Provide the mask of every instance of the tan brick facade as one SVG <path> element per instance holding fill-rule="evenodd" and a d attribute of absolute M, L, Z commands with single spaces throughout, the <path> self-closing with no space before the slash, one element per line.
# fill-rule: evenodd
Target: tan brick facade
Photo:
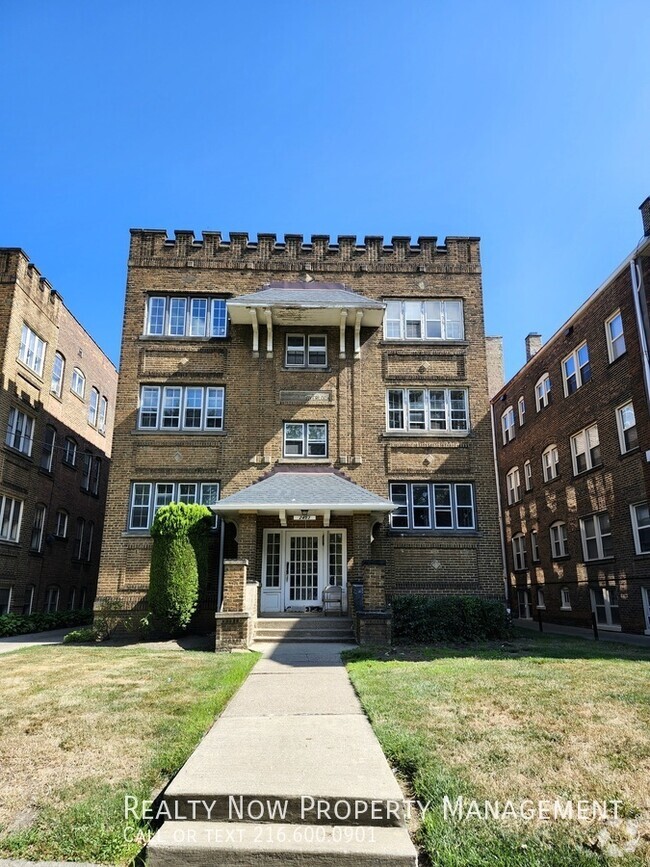
<path fill-rule="evenodd" d="M 502 572 L 493 462 L 478 238 L 449 238 L 440 246 L 435 238 L 395 239 L 388 245 L 380 238 L 366 238 L 363 244 L 342 236 L 335 245 L 326 236 L 314 236 L 309 244 L 298 236 L 286 236 L 282 244 L 272 235 L 259 235 L 256 243 L 237 233 L 225 242 L 218 233 L 204 233 L 200 241 L 189 232 L 177 232 L 173 241 L 160 231 L 132 230 L 114 444 L 115 463 L 110 482 L 98 596 L 121 599 L 126 607 L 147 593 L 151 541 L 147 533 L 129 531 L 128 515 L 133 482 L 220 482 L 222 498 L 242 490 L 288 460 L 283 455 L 283 423 L 293 421 L 327 423 L 328 447 L 326 463 L 372 493 L 388 499 L 390 482 L 443 482 L 471 484 L 475 500 L 475 528 L 469 531 L 397 530 L 369 515 L 332 515 L 329 527 L 347 530 L 347 579 L 360 578 L 362 559 L 386 559 L 386 594 L 472 592 L 488 597 L 502 597 Z M 345 328 L 345 358 L 339 357 L 340 328 L 274 326 L 270 340 L 266 325 L 259 325 L 259 350 L 254 353 L 252 326 L 230 325 L 226 338 L 146 337 L 146 308 L 150 297 L 227 298 L 258 292 L 271 281 L 343 283 L 347 289 L 377 301 L 459 299 L 463 302 L 464 334 L 461 340 L 387 340 L 381 328 L 360 328 L 360 357 L 354 358 L 354 327 Z M 223 433 L 146 432 L 137 428 L 140 386 L 224 386 L 225 416 Z M 470 433 L 421 431 L 395 433 L 387 430 L 386 393 L 388 388 L 468 389 Z M 280 527 L 277 517 L 242 514 L 225 541 L 225 558 L 247 559 L 249 580 L 262 579 L 264 530 Z M 286 369 L 285 336 L 294 330 L 327 335 L 327 366 L 322 369 Z M 216 582 L 220 543 L 216 535 L 212 555 Z M 325 527 L 320 516 L 305 529 Z"/>
<path fill-rule="evenodd" d="M 647 540 L 637 551 L 631 506 L 648 502 L 650 430 L 647 381 L 644 375 L 643 348 L 644 330 L 636 307 L 633 268 L 640 281 L 639 312 L 647 318 L 647 301 L 642 286 L 650 287 L 648 239 L 540 350 L 538 334 L 529 335 L 527 348 L 533 353 L 525 365 L 495 397 L 493 402 L 506 550 L 513 614 L 567 625 L 591 627 L 592 611 L 598 615 L 600 628 L 650 634 L 650 622 L 643 603 L 643 592 L 650 594 L 650 545 Z M 563 361 L 587 343 L 590 375 L 574 392 L 565 393 Z M 637 444 L 625 451 L 616 410 L 630 403 L 634 406 Z M 607 321 L 620 310 L 625 350 L 618 357 L 608 346 Z M 556 444 L 559 460 L 557 477 L 545 480 L 542 463 L 543 451 Z M 535 385 L 548 372 L 551 382 L 549 405 L 536 412 Z M 591 541 L 593 516 L 608 515 L 610 537 Z M 590 446 L 596 444 L 594 425 L 598 433 L 598 447 L 587 457 L 579 457 L 584 439 L 578 438 L 572 448 L 572 437 L 590 427 Z M 509 506 L 507 475 L 516 466 L 520 474 L 520 497 Z M 514 414 L 514 438 L 504 444 L 502 416 L 512 406 Z M 523 545 L 526 559 L 516 558 L 512 537 L 518 537 L 515 546 Z M 526 489 L 524 464 L 530 460 L 531 471 L 530 491 Z M 534 563 L 531 536 L 536 531 L 539 559 Z M 524 424 L 520 423 L 518 403 L 523 396 L 526 409 Z M 557 536 L 566 533 L 566 550 Z"/>
<path fill-rule="evenodd" d="M 22 515 L 16 539 L 5 522 L 0 528 L 0 593 L 6 604 L 7 590 L 11 590 L 10 611 L 17 612 L 92 607 L 98 574 L 117 385 L 116 369 L 21 250 L 5 248 L 0 249 L 0 346 L 2 374 L 0 393 L 0 494 L 6 506 L 9 501 L 21 504 Z M 73 370 L 76 366 L 86 379 L 83 399 L 71 391 Z M 65 361 L 59 388 L 53 388 L 53 368 L 57 352 Z M 97 412 L 94 424 L 89 424 L 89 402 L 92 388 L 96 388 Z M 25 325 L 45 346 L 35 343 L 21 350 Z M 40 533 L 32 530 L 40 515 L 44 516 Z M 102 397 L 106 400 L 107 412 L 103 414 Z M 72 442 L 77 450 L 73 461 Z"/>

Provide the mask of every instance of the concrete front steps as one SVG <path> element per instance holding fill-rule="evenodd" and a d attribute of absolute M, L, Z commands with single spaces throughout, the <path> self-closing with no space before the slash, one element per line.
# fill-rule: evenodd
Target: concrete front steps
<path fill-rule="evenodd" d="M 165 822 L 148 848 L 148 864 L 157 867 L 217 867 L 304 867 L 335 867 L 339 865 L 354 865 L 358 867 L 416 867 L 418 858 L 405 828 L 379 827 L 359 827 L 211 822 L 178 822 Z"/>
<path fill-rule="evenodd" d="M 334 615 L 325 616 L 321 615 L 306 614 L 295 616 L 260 617 L 256 622 L 254 640 L 262 642 L 293 641 L 300 642 L 355 642 L 351 618 Z"/>

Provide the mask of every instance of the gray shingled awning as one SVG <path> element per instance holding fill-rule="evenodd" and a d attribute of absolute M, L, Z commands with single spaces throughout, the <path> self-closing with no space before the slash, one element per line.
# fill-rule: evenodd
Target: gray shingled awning
<path fill-rule="evenodd" d="M 218 514 L 228 516 L 242 512 L 280 515 L 286 521 L 287 514 L 291 515 L 307 513 L 314 515 L 322 515 L 328 519 L 330 514 L 387 513 L 395 508 L 391 502 L 344 478 L 335 471 L 301 471 L 295 472 L 281 471 L 273 474 L 221 500 L 211 508 Z"/>
<path fill-rule="evenodd" d="M 385 306 L 382 302 L 364 296 L 351 290 L 343 284 L 318 281 L 304 282 L 275 281 L 268 284 L 258 291 L 232 298 L 226 302 L 231 322 L 235 324 L 251 324 L 251 311 L 271 311 L 274 324 L 285 325 L 302 324 L 327 325 L 336 326 L 340 324 L 342 311 L 347 311 L 347 325 L 355 325 L 356 313 L 360 312 L 360 324 L 364 327 L 377 327 L 382 324 Z"/>

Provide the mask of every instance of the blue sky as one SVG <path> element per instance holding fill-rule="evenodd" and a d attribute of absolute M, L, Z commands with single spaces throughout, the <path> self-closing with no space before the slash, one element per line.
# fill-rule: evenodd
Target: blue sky
<path fill-rule="evenodd" d="M 250 0 L 246 3 L 116 0 L 112 3 L 4 0 L 0 4 L 0 246 L 22 246 L 105 350 L 118 361 L 129 227 L 288 233 L 481 236 L 487 331 L 504 336 L 508 376 L 524 362 L 523 339 L 531 329 L 549 336 L 634 247 L 642 233 L 638 204 L 650 193 L 648 146 L 650 140 L 649 7 L 647 0 L 504 1 L 385 0 Z"/>

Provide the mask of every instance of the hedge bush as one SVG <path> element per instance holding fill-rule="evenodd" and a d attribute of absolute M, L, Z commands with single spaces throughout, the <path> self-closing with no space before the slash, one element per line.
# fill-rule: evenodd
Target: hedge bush
<path fill-rule="evenodd" d="M 186 629 L 197 606 L 199 586 L 199 561 L 202 573 L 206 568 L 206 538 L 212 522 L 212 514 L 208 508 L 198 504 L 172 503 L 157 510 L 151 530 L 153 541 L 148 599 L 152 611 L 163 627 L 172 632 Z"/>
<path fill-rule="evenodd" d="M 392 598 L 393 622 L 393 635 L 395 643 L 427 643 L 439 641 L 453 641 L 492 640 L 507 638 L 511 635 L 511 626 L 505 606 L 497 600 L 486 600 L 473 596 L 428 597 L 424 596 L 405 595 Z"/>
<path fill-rule="evenodd" d="M 0 615 L 0 637 L 8 637 L 63 628 L 91 623 L 93 618 L 93 610 L 79 609 L 81 610 L 65 611 L 51 613 L 37 612 L 27 615 L 12 613 Z"/>
<path fill-rule="evenodd" d="M 63 644 L 80 643 L 97 642 L 101 640 L 101 633 L 93 626 L 87 626 L 73 630 L 65 635 L 63 639 Z"/>

